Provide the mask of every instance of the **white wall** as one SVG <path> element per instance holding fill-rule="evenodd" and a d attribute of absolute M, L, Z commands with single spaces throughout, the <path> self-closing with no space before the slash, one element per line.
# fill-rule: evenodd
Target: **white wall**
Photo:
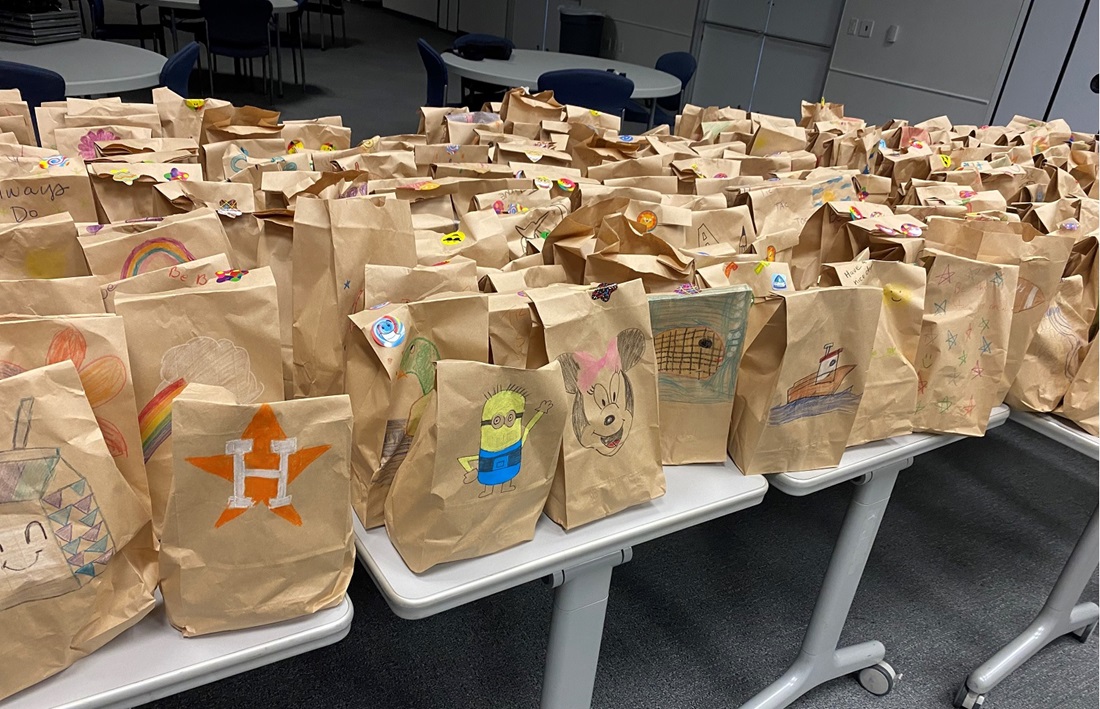
<path fill-rule="evenodd" d="M 1076 131 L 1096 133 L 1100 124 L 1100 105 L 1097 94 L 1092 92 L 1090 84 L 1098 69 L 1097 49 L 1100 44 L 1100 2 L 1091 0 L 1078 37 L 1071 54 L 1050 112 L 1049 119 L 1064 118 Z"/>
<path fill-rule="evenodd" d="M 1023 18 L 1026 0 L 925 0 L 917 6 L 907 0 L 846 0 L 825 89 L 825 99 L 846 104 L 846 113 L 877 123 L 899 116 L 917 121 L 945 113 L 956 123 L 984 124 L 989 121 L 1000 83 Z M 853 18 L 874 20 L 873 34 L 869 39 L 846 33 L 849 21 Z M 899 26 L 898 40 L 893 44 L 884 41 L 889 25 Z"/>
<path fill-rule="evenodd" d="M 652 67 L 660 55 L 674 51 L 690 51 L 698 0 L 581 0 L 580 6 L 587 9 L 598 10 L 606 14 L 605 41 L 610 41 L 610 46 L 605 46 L 602 54 L 609 58 Z M 560 3 L 555 1 L 550 4 L 552 14 Z M 731 0 L 717 0 L 724 3 Z"/>

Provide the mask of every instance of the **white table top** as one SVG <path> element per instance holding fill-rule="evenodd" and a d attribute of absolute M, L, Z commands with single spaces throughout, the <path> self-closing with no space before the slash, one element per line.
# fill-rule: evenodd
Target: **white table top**
<path fill-rule="evenodd" d="M 138 4 L 167 9 L 182 10 L 199 10 L 199 0 L 123 0 L 121 1 L 133 4 Z M 298 10 L 298 7 L 296 0 L 271 0 L 274 14 L 283 14 Z"/>
<path fill-rule="evenodd" d="M 117 93 L 151 87 L 159 85 L 159 75 L 167 58 L 157 53 L 127 44 L 90 39 L 79 40 L 36 46 L 0 42 L 0 60 L 23 63 L 57 72 L 66 79 L 66 96 L 79 96 Z"/>
<path fill-rule="evenodd" d="M 942 434 L 916 433 L 877 441 L 846 449 L 838 467 L 834 468 L 769 475 L 769 484 L 787 494 L 794 496 L 805 496 L 885 467 L 961 440 L 967 436 Z M 988 427 L 992 429 L 1004 423 L 1009 415 L 1008 406 L 1001 405 L 993 410 Z"/>
<path fill-rule="evenodd" d="M 1072 424 L 1051 414 L 1043 414 L 1021 411 L 1013 409 L 1009 415 L 1012 420 L 1040 433 L 1096 460 L 1100 458 L 1100 439 L 1091 435 Z"/>
<path fill-rule="evenodd" d="M 648 67 L 596 57 L 534 50 L 514 49 L 509 60 L 495 60 L 487 59 L 478 61 L 461 58 L 450 52 L 443 53 L 442 57 L 449 70 L 459 76 L 510 87 L 525 86 L 534 91 L 538 84 L 539 76 L 546 72 L 564 69 L 611 69 L 624 74 L 634 82 L 635 88 L 631 98 L 644 99 L 675 95 L 683 89 L 680 80 L 671 74 Z"/>
<path fill-rule="evenodd" d="M 742 476 L 729 461 L 724 465 L 695 465 L 666 467 L 667 493 L 662 497 L 567 532 L 543 515 L 539 520 L 533 540 L 487 556 L 441 564 L 419 575 L 410 571 L 388 539 L 383 527 L 365 531 L 355 517 L 356 547 L 360 558 L 395 614 L 406 619 L 421 619 L 631 546 L 758 504 L 766 493 L 767 483 L 763 476 Z"/>
<path fill-rule="evenodd" d="M 346 596 L 342 604 L 299 619 L 252 629 L 227 632 L 187 639 L 169 624 L 161 603 L 150 615 L 99 650 L 58 674 L 1 702 L 1 709 L 87 709 L 107 707 L 131 707 L 184 691 L 338 642 L 348 634 L 353 616 L 352 602 Z"/>

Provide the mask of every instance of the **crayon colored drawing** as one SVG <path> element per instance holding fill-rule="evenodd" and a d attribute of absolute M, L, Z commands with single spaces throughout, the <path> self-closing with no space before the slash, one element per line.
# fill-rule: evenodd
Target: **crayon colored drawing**
<path fill-rule="evenodd" d="M 647 337 L 641 329 L 633 328 L 622 331 L 608 343 L 601 357 L 582 352 L 561 354 L 557 359 L 561 365 L 566 391 L 573 395 L 572 424 L 575 436 L 580 445 L 607 457 L 614 456 L 629 437 L 634 417 L 634 398 L 628 370 L 638 364 L 645 353 Z"/>
<path fill-rule="evenodd" d="M 71 360 L 77 369 L 88 400 L 93 409 L 98 409 L 113 400 L 124 388 L 128 379 L 126 364 L 116 355 L 107 355 L 87 361 L 87 342 L 82 333 L 72 326 L 66 326 L 55 334 L 45 354 L 44 366 Z M 127 457 L 129 453 L 126 441 L 120 429 L 108 419 L 97 414 L 96 418 L 112 457 Z M 23 372 L 25 368 L 13 362 L 0 361 L 0 380 Z"/>
<path fill-rule="evenodd" d="M 254 403 L 265 389 L 251 370 L 249 352 L 228 340 L 200 336 L 165 351 L 161 360 L 161 383 L 156 394 L 145 404 L 138 416 L 144 458 L 146 462 L 171 434 L 171 403 L 188 383 L 204 384 L 224 387 L 233 393 L 238 404 Z"/>
<path fill-rule="evenodd" d="M 855 414 L 862 395 L 853 394 L 851 386 L 841 390 L 845 380 L 858 365 L 837 366 L 844 348 L 832 349 L 832 343 L 827 343 L 824 347 L 825 353 L 820 359 L 817 371 L 800 378 L 787 390 L 787 403 L 773 407 L 770 411 L 768 423 L 772 425 L 783 425 L 802 418 L 815 416 L 836 412 Z"/>
<path fill-rule="evenodd" d="M 528 392 L 517 386 L 500 387 L 486 394 L 486 401 L 481 412 L 479 452 L 475 455 L 461 457 L 457 460 L 465 472 L 464 483 L 468 484 L 476 480 L 484 487 L 478 498 L 489 497 L 499 487 L 501 493 L 516 490 L 512 480 L 519 474 L 522 463 L 522 449 L 531 431 L 541 418 L 552 409 L 553 403 L 548 400 L 541 401 L 525 427 L 524 422 Z"/>
<path fill-rule="evenodd" d="M 147 272 L 195 260 L 191 252 L 178 240 L 165 237 L 155 237 L 147 240 L 133 249 L 124 261 L 120 274 L 120 279 L 128 278 Z"/>
<path fill-rule="evenodd" d="M 685 403 L 710 404 L 731 401 L 735 390 L 737 368 L 741 355 L 751 296 L 749 292 L 704 293 L 690 297 L 663 297 L 650 299 L 651 324 L 653 328 L 661 400 Z"/>
<path fill-rule="evenodd" d="M 407 454 L 417 430 L 435 383 L 435 364 L 440 358 L 440 354 L 435 344 L 426 338 L 416 337 L 411 340 L 403 353 L 398 369 L 395 386 L 395 394 L 398 387 L 408 386 L 407 382 L 415 382 L 417 386 L 416 394 L 417 398 L 411 406 L 406 419 L 392 419 L 388 420 L 380 462 L 380 479 L 384 482 L 390 481 Z"/>
<path fill-rule="evenodd" d="M 224 454 L 187 458 L 187 462 L 202 470 L 232 483 L 232 492 L 225 507 L 213 526 L 219 528 L 261 503 L 276 515 L 296 526 L 303 526 L 303 520 L 294 506 L 288 488 L 307 468 L 332 446 L 326 445 L 299 448 L 297 437 L 287 437 L 273 409 L 269 404 L 263 404 L 238 439 L 226 441 Z"/>
<path fill-rule="evenodd" d="M 34 397 L 21 399 L 17 412 L 12 450 L 0 452 L 0 611 L 31 601 L 60 596 L 80 588 L 102 571 L 115 553 L 113 539 L 88 482 L 65 461 L 58 447 L 28 447 Z"/>

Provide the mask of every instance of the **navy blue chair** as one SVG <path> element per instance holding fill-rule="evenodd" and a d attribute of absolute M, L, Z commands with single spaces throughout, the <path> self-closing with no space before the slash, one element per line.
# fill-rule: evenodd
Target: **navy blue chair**
<path fill-rule="evenodd" d="M 461 77 L 460 88 L 462 104 L 477 112 L 484 103 L 502 101 L 508 87 L 481 81 Z M 456 38 L 453 42 L 450 51 L 461 57 L 465 47 L 487 41 L 495 41 L 514 49 L 514 44 L 506 38 L 484 33 L 470 33 Z"/>
<path fill-rule="evenodd" d="M 160 78 L 160 85 L 164 86 L 186 99 L 189 94 L 189 82 L 192 71 L 199 57 L 200 51 L 200 46 L 198 42 L 192 41 L 168 59 L 161 71 Z"/>
<path fill-rule="evenodd" d="M 538 91 L 552 90 L 557 102 L 575 105 L 622 117 L 624 111 L 630 102 L 630 98 L 634 90 L 634 84 L 629 78 L 610 71 L 591 69 L 568 69 L 544 73 L 538 78 Z"/>
<path fill-rule="evenodd" d="M 0 61 L 0 89 L 18 89 L 23 100 L 28 104 L 33 128 L 37 134 L 37 123 L 34 109 L 44 102 L 53 101 L 63 101 L 66 97 L 66 83 L 64 77 L 53 71 L 25 64 L 5 61 Z"/>
<path fill-rule="evenodd" d="M 687 52 L 673 52 L 665 54 L 658 58 L 655 68 L 677 77 L 681 82 L 681 91 L 677 94 L 656 99 L 655 124 L 666 124 L 671 127 L 682 107 L 683 88 L 690 82 L 697 68 L 697 63 L 693 55 Z M 648 124 L 650 117 L 650 110 L 633 100 L 627 108 L 625 118 L 628 120 Z"/>
<path fill-rule="evenodd" d="M 210 74 L 210 96 L 214 95 L 213 75 L 216 71 L 216 56 L 232 57 L 236 60 L 249 60 L 247 66 L 251 69 L 253 59 L 262 58 L 264 89 L 270 99 L 274 82 L 271 78 L 271 23 L 273 11 L 270 0 L 200 0 L 200 9 L 206 20 L 206 44 Z"/>
<path fill-rule="evenodd" d="M 105 19 L 104 0 L 88 0 L 90 12 L 93 38 L 101 40 L 137 40 L 143 49 L 147 40 L 153 41 L 154 49 L 164 52 L 164 36 L 159 25 L 143 25 L 141 11 L 144 6 L 140 5 L 135 6 L 137 24 L 133 25 L 129 24 L 107 23 Z"/>
<path fill-rule="evenodd" d="M 427 83 L 426 106 L 441 107 L 446 106 L 446 99 L 448 80 L 448 71 L 441 55 L 423 39 L 417 39 L 417 45 L 426 73 Z"/>

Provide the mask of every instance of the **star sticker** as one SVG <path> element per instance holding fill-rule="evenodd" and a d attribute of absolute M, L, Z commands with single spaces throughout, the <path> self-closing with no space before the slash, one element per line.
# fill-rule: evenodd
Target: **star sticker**
<path fill-rule="evenodd" d="M 972 378 L 977 378 L 981 377 L 984 370 L 980 365 L 980 363 L 976 363 L 974 367 L 971 370 Z"/>
<path fill-rule="evenodd" d="M 918 375 L 918 394 L 922 396 L 925 392 L 928 383 L 919 372 Z"/>
<path fill-rule="evenodd" d="M 953 273 L 950 268 L 950 265 L 945 265 L 944 269 L 939 275 L 938 284 L 942 285 L 943 284 L 952 282 Z"/>
<path fill-rule="evenodd" d="M 948 345 L 949 349 L 953 349 L 957 344 L 957 335 L 948 330 L 945 338 Z"/>
<path fill-rule="evenodd" d="M 991 354 L 992 343 L 983 336 L 982 339 L 982 344 L 979 351 L 983 354 Z"/>
<path fill-rule="evenodd" d="M 990 282 L 996 287 L 1000 287 L 1004 281 L 1002 273 L 998 270 L 994 275 Z"/>
<path fill-rule="evenodd" d="M 984 318 L 980 318 L 980 326 L 982 333 L 990 327 L 988 319 L 983 317 Z"/>
<path fill-rule="evenodd" d="M 946 413 L 950 409 L 953 404 L 946 396 L 939 400 L 936 404 L 939 409 L 941 414 Z"/>
<path fill-rule="evenodd" d="M 215 529 L 240 516 L 259 503 L 266 505 L 270 511 L 296 526 L 302 526 L 302 519 L 292 503 L 287 489 L 306 468 L 329 449 L 329 445 L 314 446 L 298 450 L 296 438 L 288 438 L 281 427 L 271 405 L 263 404 L 238 439 L 226 441 L 226 454 L 187 458 L 187 462 L 204 471 L 233 483 L 234 493 L 230 497 L 226 508 L 215 523 Z"/>
<path fill-rule="evenodd" d="M 960 365 L 965 365 L 967 362 L 967 356 L 965 352 L 962 352 L 959 357 L 959 361 Z"/>
<path fill-rule="evenodd" d="M 350 280 L 345 280 L 343 286 L 344 290 L 349 290 L 351 286 L 351 284 Z"/>
<path fill-rule="evenodd" d="M 965 406 L 961 407 L 966 415 L 970 417 L 976 405 L 972 395 L 968 402 Z"/>
<path fill-rule="evenodd" d="M 947 301 L 945 298 L 942 302 L 934 303 L 935 309 L 934 314 L 946 314 L 947 310 Z"/>

